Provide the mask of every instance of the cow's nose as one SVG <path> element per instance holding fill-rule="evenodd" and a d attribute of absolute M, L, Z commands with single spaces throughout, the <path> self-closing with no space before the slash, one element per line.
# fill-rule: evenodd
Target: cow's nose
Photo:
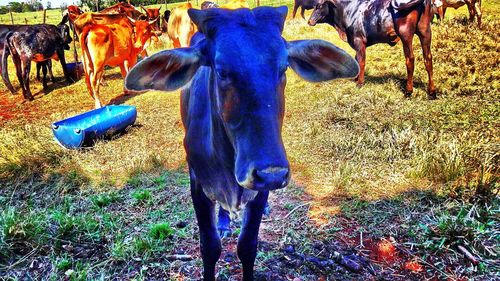
<path fill-rule="evenodd" d="M 256 190 L 271 190 L 283 188 L 287 186 L 289 182 L 290 177 L 290 173 L 288 168 L 278 167 L 273 167 L 260 170 L 254 170 L 253 176 L 254 188 Z"/>
<path fill-rule="evenodd" d="M 315 20 L 314 22 L 311 18 L 310 20 L 309 18 L 308 23 L 310 26 L 315 26 L 316 25 Z"/>

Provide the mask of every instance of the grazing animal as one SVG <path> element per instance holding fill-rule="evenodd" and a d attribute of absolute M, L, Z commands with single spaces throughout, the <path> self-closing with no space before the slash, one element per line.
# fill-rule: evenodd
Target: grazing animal
<path fill-rule="evenodd" d="M 173 9 L 172 10 L 168 22 L 167 33 L 169 37 L 173 44 L 174 48 L 187 47 L 189 46 L 192 37 L 197 30 L 196 27 L 189 17 L 188 13 L 188 9 L 193 8 L 192 4 L 188 2 Z"/>
<path fill-rule="evenodd" d="M 452 8 L 457 9 L 465 5 L 467 5 L 469 12 L 469 20 L 471 24 L 477 16 L 478 27 L 481 28 L 482 21 L 481 0 L 433 0 L 433 10 L 434 14 L 438 16 L 439 21 L 443 21 L 447 8 L 451 7 Z"/>
<path fill-rule="evenodd" d="M 2 67 L 2 78 L 5 84 L 10 91 L 15 94 L 15 90 L 10 82 L 7 71 L 8 61 L 8 56 L 11 55 L 16 69 L 16 73 L 21 86 L 24 98 L 28 100 L 34 100 L 33 96 L 29 87 L 29 76 L 31 68 L 31 62 L 43 63 L 42 68 L 44 73 L 43 82 L 44 89 L 47 88 L 46 70 L 49 59 L 55 59 L 60 61 L 67 81 L 71 84 L 71 79 L 67 70 L 66 65 L 64 50 L 69 50 L 69 44 L 72 40 L 69 31 L 69 27 L 61 22 L 58 26 L 45 24 L 18 26 L 3 36 L 4 40 L 2 40 L 4 43 L 1 61 Z"/>
<path fill-rule="evenodd" d="M 305 18 L 305 14 L 304 16 L 305 10 L 309 10 L 313 9 L 317 1 L 318 0 L 295 0 L 295 2 L 292 17 L 295 18 L 297 11 L 300 6 L 301 10 L 301 15 L 304 20 Z"/>
<path fill-rule="evenodd" d="M 270 191 L 288 186 L 290 176 L 290 170 L 281 134 L 285 107 L 284 92 L 286 81 L 286 71 L 289 66 L 304 79 L 315 82 L 357 76 L 359 68 L 355 60 L 344 51 L 327 42 L 319 40 L 286 41 L 281 37 L 288 8 L 259 7 L 252 10 L 247 9 L 229 10 L 224 9 L 188 10 L 189 15 L 200 32 L 193 37 L 190 48 L 173 49 L 160 52 L 138 63 L 128 74 L 126 80 L 126 88 L 133 91 L 155 90 L 172 91 L 189 84 L 181 93 L 181 114 L 186 133 L 184 143 L 189 167 L 191 194 L 199 227 L 201 252 L 204 266 L 204 280 L 215 280 L 215 267 L 221 253 L 221 244 L 215 221 L 215 201 L 236 217 L 243 211 L 241 232 L 238 240 L 237 253 L 243 265 L 243 280 L 253 280 L 254 263 L 257 251 L 258 233 L 263 211 Z"/>
<path fill-rule="evenodd" d="M 152 27 L 158 19 L 150 22 L 142 20 L 135 20 L 128 17 L 124 14 L 104 14 L 86 13 L 77 18 L 75 25 L 76 29 L 79 33 L 82 50 L 83 64 L 86 75 L 86 82 L 90 95 L 94 98 L 95 104 L 95 108 L 100 108 L 102 105 L 99 98 L 99 89 L 105 66 L 119 66 L 123 77 L 125 77 L 130 68 L 136 64 L 138 55 L 144 50 L 144 46 L 153 34 Z"/>
<path fill-rule="evenodd" d="M 405 91 L 405 96 L 410 97 L 413 91 L 414 56 L 413 49 L 413 38 L 415 33 L 419 37 L 422 47 L 425 66 L 428 74 L 429 83 L 427 91 L 429 99 L 436 99 L 436 90 L 433 79 L 433 70 L 431 48 L 431 0 L 412 0 L 408 1 L 386 0 L 355 0 L 351 1 L 339 0 L 319 0 L 309 20 L 309 25 L 313 26 L 319 23 L 327 23 L 346 34 L 347 42 L 356 52 L 356 57 L 361 69 L 357 81 L 359 86 L 364 85 L 364 73 L 367 47 L 379 43 L 387 43 L 393 47 L 401 39 L 406 60 L 407 74 L 407 79 Z"/>
<path fill-rule="evenodd" d="M 203 10 L 211 8 L 219 8 L 219 5 L 213 2 L 209 1 L 204 1 L 201 5 L 201 9 Z"/>

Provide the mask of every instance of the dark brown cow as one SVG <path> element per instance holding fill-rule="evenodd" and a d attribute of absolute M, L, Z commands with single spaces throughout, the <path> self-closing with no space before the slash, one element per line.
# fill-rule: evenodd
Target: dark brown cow
<path fill-rule="evenodd" d="M 303 19 L 305 19 L 304 12 L 305 14 L 305 10 L 309 10 L 313 9 L 317 1 L 318 0 L 295 0 L 295 2 L 292 17 L 295 18 L 297 11 L 300 6 L 301 10 L 301 15 Z"/>
<path fill-rule="evenodd" d="M 431 0 L 355 0 L 351 1 L 333 0 L 319 0 L 309 20 L 309 24 L 313 26 L 319 23 L 327 23 L 346 34 L 347 40 L 351 47 L 356 50 L 356 58 L 360 66 L 360 73 L 357 80 L 359 86 L 364 85 L 364 73 L 366 58 L 366 47 L 380 43 L 387 43 L 393 47 L 401 38 L 406 59 L 407 75 L 407 80 L 405 92 L 405 96 L 410 97 L 413 91 L 414 58 L 413 47 L 413 38 L 415 33 L 419 37 L 422 47 L 424 59 L 429 81 L 428 88 L 428 96 L 431 100 L 436 98 L 436 90 L 433 80 L 433 70 L 431 48 Z"/>
<path fill-rule="evenodd" d="M 10 82 L 7 71 L 7 59 L 10 54 L 16 68 L 16 73 L 20 83 L 24 98 L 30 101 L 34 99 L 29 86 L 29 77 L 31 66 L 31 62 L 43 63 L 44 76 L 43 83 L 44 90 L 47 87 L 46 76 L 47 61 L 53 59 L 60 60 L 64 74 L 68 82 L 72 82 L 67 70 L 65 61 L 64 50 L 69 50 L 69 43 L 72 41 L 69 33 L 69 27 L 62 22 L 58 26 L 46 24 L 19 26 L 2 36 L 3 48 L 2 56 L 1 60 L 2 78 L 8 89 L 14 94 L 15 90 Z"/>

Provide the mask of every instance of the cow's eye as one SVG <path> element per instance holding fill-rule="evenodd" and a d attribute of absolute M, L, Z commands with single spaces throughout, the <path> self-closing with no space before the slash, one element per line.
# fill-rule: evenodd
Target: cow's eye
<path fill-rule="evenodd" d="M 218 70 L 216 71 L 218 79 L 225 81 L 226 80 L 230 77 L 229 76 L 227 72 L 222 70 Z"/>

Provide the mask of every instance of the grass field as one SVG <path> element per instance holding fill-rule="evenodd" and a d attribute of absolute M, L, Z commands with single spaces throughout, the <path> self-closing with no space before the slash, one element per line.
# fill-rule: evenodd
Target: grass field
<path fill-rule="evenodd" d="M 294 174 L 291 186 L 271 194 L 272 213 L 262 225 L 256 265 L 258 280 L 500 280 L 500 212 L 499 208 L 500 116 L 500 0 L 484 0 L 483 5 L 483 26 L 481 30 L 466 22 L 467 9 L 450 10 L 444 23 L 433 25 L 434 74 L 440 97 L 435 101 L 426 100 L 427 78 L 417 37 L 414 42 L 416 59 L 415 92 L 411 99 L 402 98 L 406 73 L 402 46 L 377 45 L 368 48 L 366 85 L 360 89 L 350 80 L 313 84 L 303 81 L 290 70 L 286 92 L 286 112 L 283 137 Z M 122 96 L 123 81 L 117 68 L 107 70 L 101 96 L 103 102 L 136 105 L 138 112 L 137 122 L 127 133 L 109 141 L 100 141 L 91 149 L 70 151 L 60 148 L 53 139 L 50 124 L 55 121 L 92 109 L 94 104 L 82 80 L 70 85 L 65 84 L 60 65 L 53 63 L 57 81 L 45 95 L 39 82 L 30 83 L 36 100 L 24 103 L 21 92 L 14 96 L 0 83 L 0 279 L 99 280 L 195 280 L 201 277 L 201 262 L 198 244 L 198 231 L 190 199 L 179 109 L 179 93 L 150 92 L 131 96 Z M 334 29 L 325 25 L 310 27 L 301 19 L 287 21 L 284 36 L 287 40 L 317 38 L 330 41 L 354 55 L 353 49 L 339 39 Z M 219 280 L 239 280 L 240 268 L 235 254 L 236 236 L 223 241 L 224 252 L 218 264 Z M 359 256 L 364 268 L 359 272 L 352 272 L 335 261 L 335 253 Z M 160 42 L 151 47 L 151 52 L 171 47 L 163 37 Z M 479 260 L 475 265 L 461 253 L 462 246 Z M 11 61 L 8 72 L 15 87 L 20 88 Z M 49 11 L 49 22 L 58 23 L 57 11 Z M 175 258 L 178 254 L 193 255 L 193 260 L 185 261 Z M 0 21 L 7 24 L 11 19 L 2 14 Z M 72 52 L 67 52 L 68 61 L 72 61 Z"/>

